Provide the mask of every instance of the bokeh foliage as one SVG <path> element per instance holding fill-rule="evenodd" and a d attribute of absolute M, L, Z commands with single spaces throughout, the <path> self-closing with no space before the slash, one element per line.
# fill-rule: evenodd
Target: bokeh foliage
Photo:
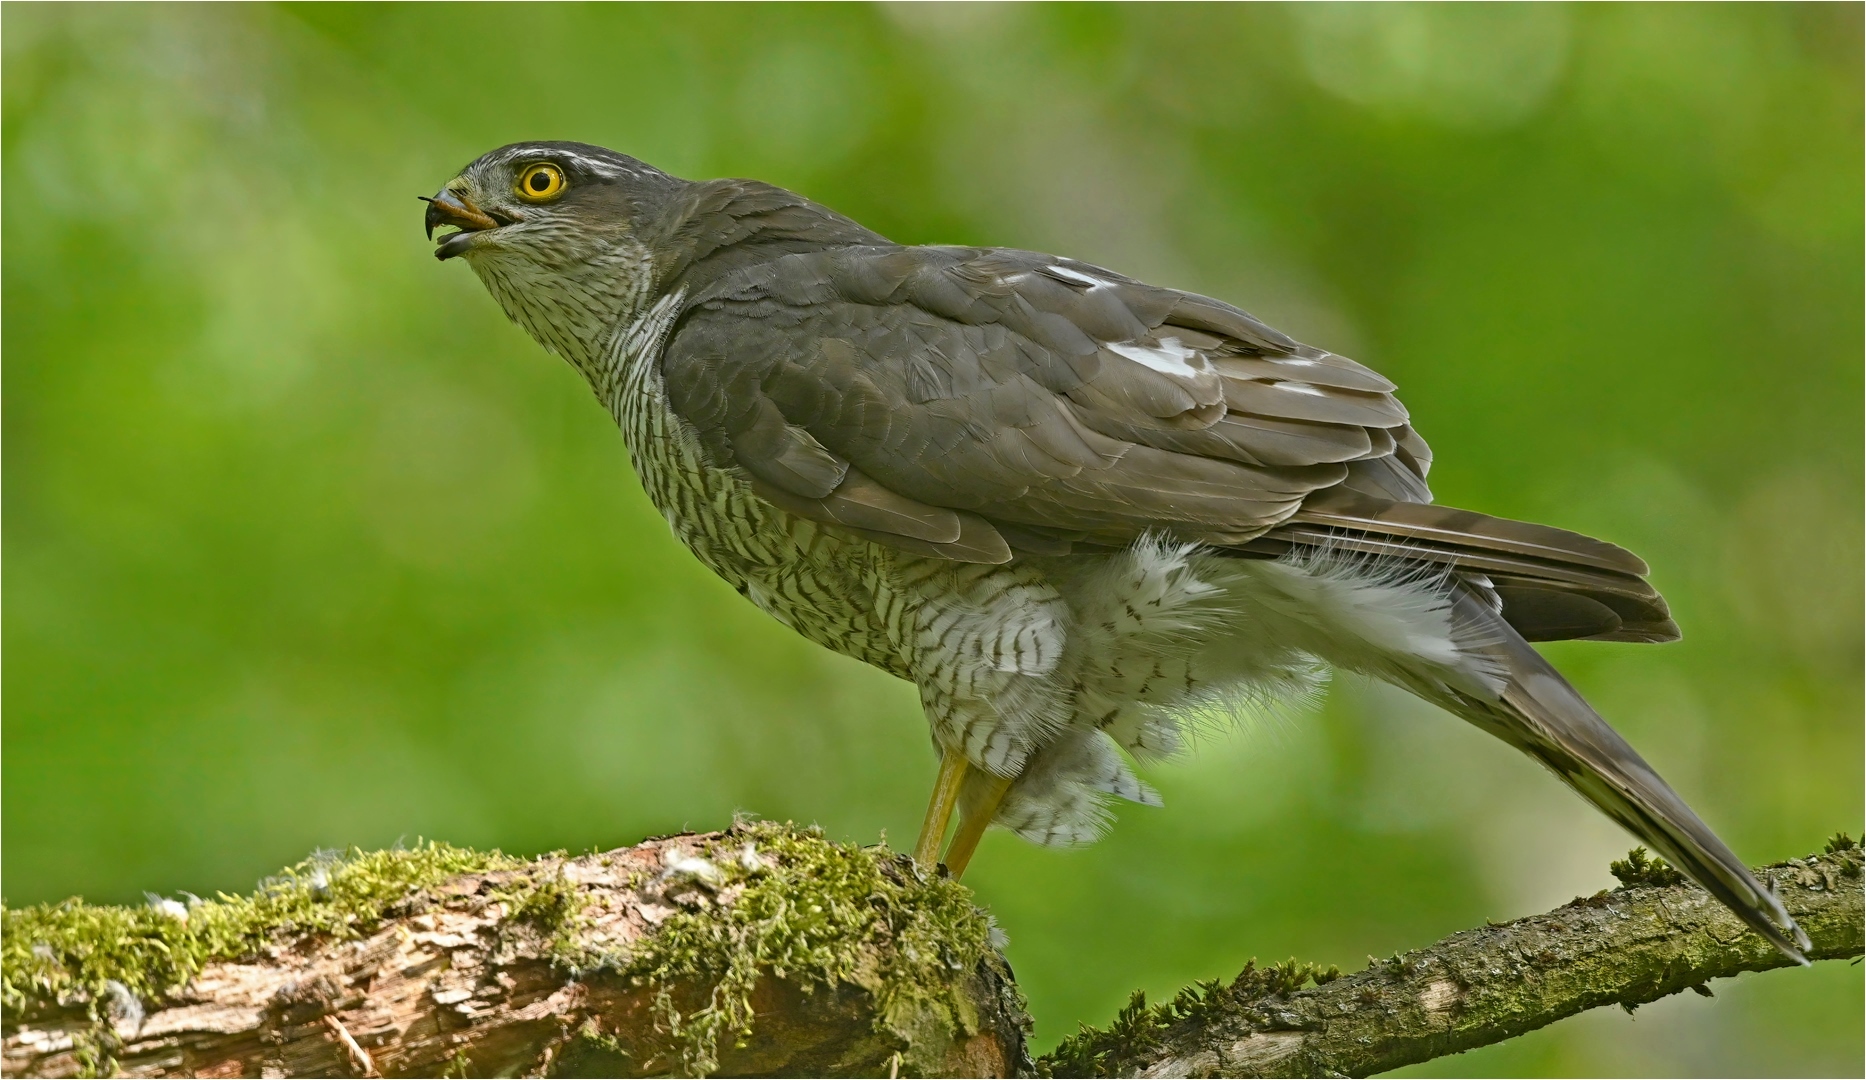
<path fill-rule="evenodd" d="M 933 766 L 911 688 L 808 645 L 742 602 L 676 546 L 630 476 L 619 438 L 576 378 L 509 326 L 464 267 L 432 262 L 414 202 L 483 150 L 520 138 L 571 138 L 611 145 L 685 176 L 753 175 L 801 190 L 904 242 L 991 242 L 1060 252 L 1238 302 L 1296 335 L 1367 361 L 1395 379 L 1436 452 L 1439 500 L 1591 531 L 1648 557 L 1687 634 L 1673 647 L 1566 644 L 1549 652 L 1740 852 L 1755 861 L 1800 853 L 1859 821 L 1861 802 L 1861 31 L 1859 6 L 399 6 L 7 6 L 4 10 L 4 865 L 7 900 L 135 900 L 143 890 L 237 890 L 310 850 L 426 837 L 517 852 L 623 844 L 653 832 L 722 825 L 735 810 L 821 823 L 839 839 L 911 838 Z M 1315 708 L 1243 733 L 1212 732 L 1190 762 L 1149 771 L 1168 807 L 1127 810 L 1108 841 L 1074 853 L 988 839 L 971 880 L 998 915 L 1048 1046 L 1082 1020 L 1106 1022 L 1136 985 L 1154 994 L 1286 955 L 1342 966 L 1601 888 L 1628 840 L 1513 751 L 1397 695 L 1343 681 Z M 1425 1074 L 1858 1074 L 1862 1068 L 1860 968 L 1762 975 L 1627 1016 L 1592 1014 L 1495 1049 L 1409 1071 Z"/>

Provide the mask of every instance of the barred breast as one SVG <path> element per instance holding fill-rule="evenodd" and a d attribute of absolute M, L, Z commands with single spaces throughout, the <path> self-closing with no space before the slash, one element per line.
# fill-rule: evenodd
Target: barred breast
<path fill-rule="evenodd" d="M 885 553 L 858 538 L 830 534 L 809 521 L 785 513 L 756 498 L 744 477 L 706 463 L 696 437 L 667 405 L 656 361 L 682 298 L 678 293 L 658 302 L 618 338 L 614 352 L 617 368 L 606 403 L 620 428 L 643 487 L 678 539 L 705 565 L 765 612 L 818 644 L 905 677 L 912 677 L 901 645 L 906 639 L 896 625 L 906 616 L 888 588 Z"/>

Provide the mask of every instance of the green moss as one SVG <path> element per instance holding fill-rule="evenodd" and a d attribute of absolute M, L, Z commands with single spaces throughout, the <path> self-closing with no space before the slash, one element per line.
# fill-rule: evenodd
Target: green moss
<path fill-rule="evenodd" d="M 1617 860 L 1610 863 L 1610 871 L 1621 883 L 1621 888 L 1626 889 L 1641 887 L 1664 887 L 1683 883 L 1686 879 L 1684 875 L 1672 867 L 1661 858 L 1650 856 L 1643 847 L 1636 847 L 1630 851 L 1625 860 Z"/>
<path fill-rule="evenodd" d="M 494 899 L 503 903 L 507 914 L 504 926 L 527 925 L 546 940 L 548 954 L 558 966 L 574 976 L 585 969 L 603 966 L 603 957 L 592 957 L 578 939 L 585 902 L 572 882 L 567 879 L 560 863 L 551 876 L 540 879 L 530 874 L 520 876 L 493 894 Z"/>
<path fill-rule="evenodd" d="M 388 909 L 414 892 L 465 872 L 506 869 L 519 863 L 495 852 L 489 854 L 428 842 L 407 850 L 313 856 L 262 884 L 254 894 L 129 907 L 86 904 L 80 899 L 16 909 L 0 908 L 0 1006 L 11 1012 L 45 1004 L 86 1005 L 95 1020 L 105 1020 L 114 1000 L 120 1010 L 160 1001 L 181 989 L 209 962 L 250 956 L 275 943 L 308 934 L 354 937 L 376 926 Z"/>
<path fill-rule="evenodd" d="M 1859 842 L 1844 831 L 1837 832 L 1825 842 L 1824 852 L 1828 854 L 1837 854 L 1841 852 L 1854 849 L 1860 846 Z"/>
<path fill-rule="evenodd" d="M 1167 1029 L 1186 1020 L 1209 1024 L 1219 1014 L 1269 997 L 1287 996 L 1311 981 L 1322 986 L 1342 976 L 1339 968 L 1289 960 L 1260 969 L 1254 957 L 1228 986 L 1216 979 L 1201 981 L 1181 990 L 1169 1003 L 1148 1007 L 1144 991 L 1137 989 L 1106 1031 L 1085 1025 L 1037 1062 L 1039 1075 L 1051 1077 L 1099 1077 L 1131 1074 L 1132 1066 L 1149 1060 Z"/>
<path fill-rule="evenodd" d="M 467 1050 L 464 1046 L 457 1050 L 439 1075 L 444 1078 L 465 1078 L 470 1076 L 471 1062 Z"/>
<path fill-rule="evenodd" d="M 657 1005 L 660 1017 L 681 1046 L 683 1072 L 700 1075 L 716 1067 L 720 1038 L 744 1039 L 752 1029 L 751 991 L 764 972 L 783 978 L 808 991 L 844 982 L 867 990 L 878 1004 L 878 1026 L 888 1028 L 915 1052 L 929 1052 L 941 1043 L 940 1032 L 975 1032 L 978 1020 L 972 1001 L 958 986 L 990 951 L 991 921 L 972 903 L 970 891 L 943 877 L 922 877 L 907 860 L 881 849 L 865 849 L 825 842 L 819 830 L 761 823 L 737 826 L 699 852 L 719 874 L 694 884 L 729 901 L 670 916 L 626 966 L 626 974 L 642 983 L 664 987 L 695 982 L 712 987 L 705 1005 L 683 1016 L 664 989 Z M 934 1061 L 908 1061 L 916 1072 L 935 1066 Z"/>

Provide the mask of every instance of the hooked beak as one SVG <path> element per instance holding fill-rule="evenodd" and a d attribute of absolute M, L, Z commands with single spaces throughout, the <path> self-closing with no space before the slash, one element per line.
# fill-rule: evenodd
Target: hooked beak
<path fill-rule="evenodd" d="M 419 197 L 428 204 L 424 222 L 427 236 L 432 240 L 435 226 L 453 226 L 461 231 L 443 236 L 435 252 L 437 259 L 444 260 L 463 254 L 472 244 L 474 234 L 509 223 L 498 220 L 477 207 L 464 195 L 444 187 L 433 198 Z"/>

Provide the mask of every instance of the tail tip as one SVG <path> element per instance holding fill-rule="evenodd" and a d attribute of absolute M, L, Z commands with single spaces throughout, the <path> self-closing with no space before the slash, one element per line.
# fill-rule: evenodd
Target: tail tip
<path fill-rule="evenodd" d="M 1787 912 L 1777 902 L 1774 913 L 1764 913 L 1765 919 L 1756 926 L 1779 952 L 1798 966 L 1806 967 L 1813 966 L 1806 953 L 1812 950 L 1812 943 L 1807 934 Z M 1774 919 L 1767 918 L 1768 914 L 1774 914 Z"/>
<path fill-rule="evenodd" d="M 1789 924 L 1796 950 L 1787 954 L 1801 966 L 1812 966 L 1805 953 L 1812 950 L 1812 943 L 1805 931 L 1791 917 Z"/>

